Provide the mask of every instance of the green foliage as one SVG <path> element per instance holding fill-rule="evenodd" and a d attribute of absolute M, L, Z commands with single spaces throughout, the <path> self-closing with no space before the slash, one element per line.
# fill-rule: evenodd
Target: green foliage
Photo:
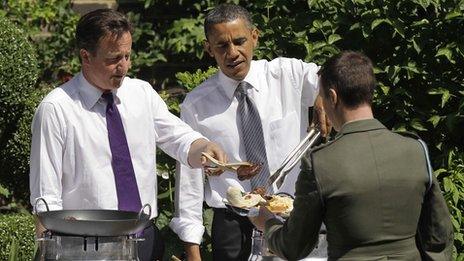
<path fill-rule="evenodd" d="M 24 100 L 23 93 L 29 90 L 35 83 L 38 71 L 37 62 L 35 55 L 35 51 L 32 46 L 25 37 L 24 32 L 20 30 L 8 20 L 0 17 L 0 98 L 0 102 L 6 105 L 11 106 Z M 8 121 L 4 118 L 11 118 L 18 115 L 5 115 L 5 109 L 2 108 L 2 122 Z"/>
<path fill-rule="evenodd" d="M 32 39 L 38 54 L 39 68 L 41 68 L 40 79 L 50 84 L 55 84 L 61 82 L 63 73 L 76 73 L 80 67 L 80 63 L 74 49 L 74 37 L 75 29 L 79 16 L 71 10 L 72 1 L 64 0 L 34 1 L 25 0 L 4 0 L 2 11 L 0 9 L 0 17 L 7 17 L 17 25 L 22 28 L 30 39 Z"/>
<path fill-rule="evenodd" d="M 442 181 L 444 195 L 451 213 L 453 217 L 451 217 L 455 232 L 455 247 L 458 251 L 457 252 L 456 260 L 464 260 L 464 254 L 461 250 L 464 248 L 464 219 L 463 221 L 464 210 L 464 153 L 457 154 L 454 150 L 449 152 L 447 160 L 444 165 L 444 168 L 440 168 L 434 172 Z"/>
<path fill-rule="evenodd" d="M 28 125 L 30 121 L 30 117 L 26 118 L 25 110 L 32 110 L 36 104 L 31 104 L 33 100 L 29 100 L 34 96 L 34 86 L 36 82 L 38 71 L 34 48 L 27 40 L 23 32 L 12 23 L 5 18 L 0 17 L 0 130 L 0 167 L 0 183 L 7 187 L 14 196 L 27 193 L 27 178 L 29 141 L 27 136 L 22 135 L 27 139 L 21 140 L 21 131 L 25 131 L 29 133 Z M 23 142 L 19 148 L 14 145 L 19 142 Z M 25 152 L 20 155 L 19 152 Z"/>
<path fill-rule="evenodd" d="M 0 150 L 0 162 L 1 166 L 0 175 L 0 182 L 4 182 L 12 191 L 14 195 L 14 199 L 21 202 L 23 204 L 28 204 L 29 194 L 29 184 L 28 180 L 29 168 L 29 162 L 31 138 L 31 123 L 36 108 L 45 95 L 52 89 L 48 88 L 44 88 L 28 92 L 27 99 L 23 102 L 22 114 L 16 124 L 15 129 L 11 134 L 9 139 L 2 150 Z M 20 207 L 13 203 L 12 207 Z"/>
<path fill-rule="evenodd" d="M 28 214 L 0 214 L 0 260 L 32 260 L 35 248 L 34 229 L 34 219 L 32 215 Z"/>
<path fill-rule="evenodd" d="M 208 78 L 214 74 L 218 71 L 218 68 L 214 67 L 210 67 L 205 71 L 203 71 L 199 69 L 196 71 L 192 73 L 188 72 L 179 72 L 175 75 L 179 84 L 185 88 L 189 91 L 193 90 L 193 89 L 199 85 Z"/>

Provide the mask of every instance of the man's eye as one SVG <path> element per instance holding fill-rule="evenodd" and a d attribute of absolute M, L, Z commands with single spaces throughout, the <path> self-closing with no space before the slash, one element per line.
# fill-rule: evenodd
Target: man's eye
<path fill-rule="evenodd" d="M 246 42 L 246 39 L 240 39 L 235 41 L 234 40 L 234 44 L 239 46 L 242 45 Z"/>

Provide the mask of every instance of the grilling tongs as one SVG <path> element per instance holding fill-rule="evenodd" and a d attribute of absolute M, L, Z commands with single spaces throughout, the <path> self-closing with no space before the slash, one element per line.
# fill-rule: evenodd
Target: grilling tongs
<path fill-rule="evenodd" d="M 281 187 L 286 176 L 300 160 L 306 152 L 310 148 L 318 144 L 321 139 L 321 132 L 316 128 L 310 127 L 307 135 L 295 148 L 285 159 L 279 168 L 275 172 L 270 175 L 267 185 L 269 188 L 275 182 L 278 189 Z"/>

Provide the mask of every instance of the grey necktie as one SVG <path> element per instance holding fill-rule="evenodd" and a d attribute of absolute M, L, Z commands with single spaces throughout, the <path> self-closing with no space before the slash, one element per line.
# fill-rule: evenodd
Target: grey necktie
<path fill-rule="evenodd" d="M 241 82 L 236 89 L 235 94 L 239 103 L 238 105 L 237 116 L 240 120 L 241 126 L 241 136 L 244 144 L 247 160 L 254 163 L 262 163 L 262 168 L 259 174 L 255 176 L 251 179 L 251 184 L 253 190 L 257 187 L 262 187 L 266 188 L 267 192 L 272 192 L 272 188 L 267 188 L 267 181 L 270 175 L 269 170 L 261 121 L 258 110 L 252 100 L 247 96 L 247 89 L 252 87 L 248 82 Z"/>

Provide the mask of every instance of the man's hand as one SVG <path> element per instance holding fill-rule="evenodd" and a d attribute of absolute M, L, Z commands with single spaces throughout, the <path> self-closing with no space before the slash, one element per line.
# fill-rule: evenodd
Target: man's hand
<path fill-rule="evenodd" d="M 187 257 L 187 261 L 201 261 L 201 257 L 200 252 L 199 245 L 191 243 L 185 243 L 185 250 Z"/>
<path fill-rule="evenodd" d="M 254 224 L 257 229 L 263 232 L 264 232 L 265 225 L 266 221 L 270 219 L 275 218 L 275 214 L 274 214 L 267 209 L 266 207 L 262 206 L 259 209 L 259 215 L 255 217 L 249 217 L 250 221 Z"/>
<path fill-rule="evenodd" d="M 35 215 L 34 214 L 35 220 L 35 230 L 36 238 L 40 238 L 44 235 L 43 234 L 46 230 L 46 229 L 39 220 L 37 216 Z"/>
<path fill-rule="evenodd" d="M 229 162 L 226 154 L 219 145 L 216 144 L 205 139 L 196 139 L 191 145 L 188 155 L 188 162 L 192 168 L 200 168 L 206 165 L 208 161 L 205 156 L 202 155 L 202 153 L 206 153 L 210 155 L 217 160 L 225 163 Z M 222 172 L 213 173 L 217 175 L 223 173 Z"/>
<path fill-rule="evenodd" d="M 327 137 L 329 135 L 332 128 L 332 124 L 325 112 L 321 95 L 319 94 L 316 98 L 313 109 L 313 113 L 312 124 L 310 125 L 314 125 L 317 126 L 320 130 L 323 137 Z"/>

